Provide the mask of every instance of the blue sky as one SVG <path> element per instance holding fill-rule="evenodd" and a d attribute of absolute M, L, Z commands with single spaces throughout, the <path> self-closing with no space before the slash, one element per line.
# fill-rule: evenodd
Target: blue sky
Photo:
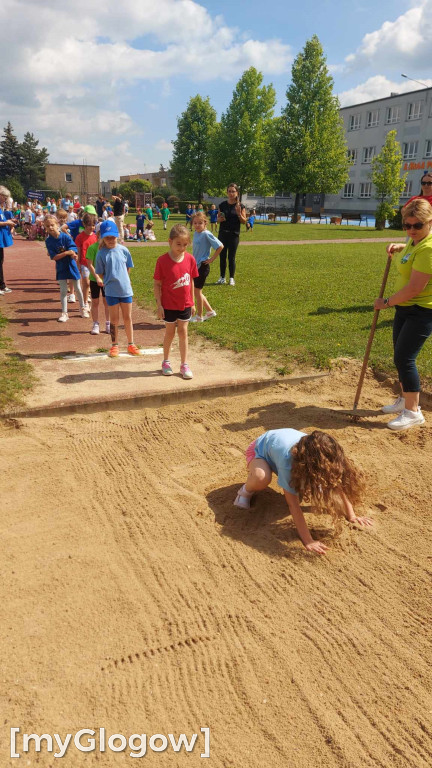
<path fill-rule="evenodd" d="M 236 83 L 244 70 L 253 65 L 264 74 L 264 82 L 274 84 L 278 100 L 276 115 L 284 104 L 293 59 L 312 35 L 317 34 L 323 46 L 342 106 L 421 87 L 400 77 L 403 72 L 432 86 L 428 64 L 432 27 L 432 0 L 364 2 L 275 0 L 268 6 L 255 0 L 246 3 L 221 0 L 217 3 L 191 0 L 106 0 L 102 3 L 75 0 L 72 6 L 53 0 L 2 0 L 3 18 L 8 18 L 8 34 L 2 38 L 3 60 L 8 62 L 8 73 L 0 82 L 0 114 L 4 124 L 11 122 L 19 139 L 30 129 L 49 150 L 51 162 L 86 162 L 101 165 L 101 179 L 117 178 L 122 174 L 156 170 L 160 163 L 168 165 L 179 116 L 193 95 L 209 96 L 219 116 L 229 103 Z"/>

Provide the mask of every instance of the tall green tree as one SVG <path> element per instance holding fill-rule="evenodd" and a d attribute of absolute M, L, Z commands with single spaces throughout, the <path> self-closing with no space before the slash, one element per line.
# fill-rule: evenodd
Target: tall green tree
<path fill-rule="evenodd" d="M 19 150 L 21 158 L 21 182 L 25 189 L 37 189 L 43 187 L 45 183 L 45 166 L 48 161 L 49 156 L 48 151 L 45 147 L 39 148 L 39 142 L 32 133 L 26 131 L 23 142 L 19 146 Z"/>
<path fill-rule="evenodd" d="M 397 140 L 397 130 L 390 130 L 387 135 L 385 142 L 380 152 L 372 159 L 370 176 L 375 187 L 375 197 L 379 202 L 376 214 L 377 227 L 384 223 L 386 219 L 392 218 L 399 203 L 405 184 L 407 173 L 400 175 L 402 167 L 403 157 L 400 143 Z"/>
<path fill-rule="evenodd" d="M 209 98 L 203 99 L 199 94 L 190 99 L 186 109 L 178 120 L 178 126 L 177 137 L 173 143 L 174 147 L 171 168 L 174 178 L 175 187 L 187 196 L 201 201 L 204 194 L 211 186 L 210 159 L 210 152 L 216 124 L 216 113 L 210 102 Z"/>
<path fill-rule="evenodd" d="M 267 159 L 269 148 L 269 135 L 276 98 L 275 90 L 272 85 L 262 86 L 263 76 L 253 66 L 243 73 L 235 88 L 231 102 L 226 112 L 222 114 L 213 145 L 212 152 L 212 173 L 213 185 L 222 190 L 231 182 L 237 183 L 242 193 L 254 190 L 262 192 L 268 191 L 268 182 L 266 173 Z"/>
<path fill-rule="evenodd" d="M 26 190 L 24 190 L 20 182 L 17 178 L 6 178 L 1 178 L 1 183 L 7 188 L 8 188 L 12 197 L 14 201 L 21 203 L 25 202 L 26 199 L 25 194 Z"/>
<path fill-rule="evenodd" d="M 333 92 L 333 80 L 328 71 L 322 45 L 315 34 L 306 44 L 293 63 L 291 83 L 286 92 L 287 102 L 280 117 L 275 120 L 272 133 L 272 150 L 269 154 L 269 171 L 275 186 L 295 193 L 295 213 L 297 215 L 301 193 L 321 193 L 336 194 L 349 179 L 348 170 L 350 163 L 347 157 L 347 148 L 342 119 L 339 113 L 340 104 Z"/>
<path fill-rule="evenodd" d="M 3 137 L 0 143 L 0 179 L 9 178 L 14 178 L 20 181 L 21 175 L 21 162 L 20 145 L 13 131 L 12 125 L 9 121 L 4 129 Z"/>

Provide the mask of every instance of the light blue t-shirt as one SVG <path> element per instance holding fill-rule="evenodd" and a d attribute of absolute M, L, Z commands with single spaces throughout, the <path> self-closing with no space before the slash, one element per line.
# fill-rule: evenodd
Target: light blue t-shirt
<path fill-rule="evenodd" d="M 290 493 L 295 494 L 297 493 L 290 485 L 292 461 L 291 450 L 306 433 L 290 428 L 271 430 L 266 432 L 257 439 L 255 445 L 255 456 L 266 461 L 277 476 L 277 481 L 279 486 Z"/>
<path fill-rule="evenodd" d="M 121 244 L 117 244 L 113 249 L 103 247 L 97 252 L 95 267 L 96 274 L 103 275 L 105 295 L 110 297 L 121 298 L 133 296 L 133 292 L 129 276 L 127 269 L 134 266 L 129 250 Z"/>
<path fill-rule="evenodd" d="M 207 260 L 210 256 L 211 249 L 217 250 L 224 244 L 219 240 L 209 230 L 205 230 L 199 233 L 195 231 L 193 238 L 193 255 L 199 267 L 202 262 Z"/>

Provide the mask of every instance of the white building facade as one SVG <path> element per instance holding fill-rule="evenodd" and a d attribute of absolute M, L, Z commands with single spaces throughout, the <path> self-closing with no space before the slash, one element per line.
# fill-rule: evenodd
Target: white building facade
<path fill-rule="evenodd" d="M 325 210 L 337 212 L 357 211 L 372 214 L 377 208 L 373 185 L 370 179 L 371 161 L 380 151 L 385 142 L 386 135 L 391 130 L 397 130 L 397 139 L 401 145 L 403 156 L 402 172 L 408 172 L 406 184 L 400 202 L 401 206 L 412 196 L 420 193 L 420 179 L 424 172 L 432 169 L 432 87 L 402 94 L 393 94 L 385 98 L 343 108 L 339 111 L 343 119 L 348 148 L 348 154 L 354 163 L 350 169 L 350 180 L 338 195 L 325 195 Z"/>

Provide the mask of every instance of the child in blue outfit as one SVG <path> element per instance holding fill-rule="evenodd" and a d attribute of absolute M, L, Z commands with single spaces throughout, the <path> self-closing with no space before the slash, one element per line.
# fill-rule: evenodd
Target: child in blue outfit
<path fill-rule="evenodd" d="M 133 291 L 129 275 L 130 269 L 134 266 L 129 250 L 123 245 L 118 243 L 119 232 L 116 223 L 110 219 L 101 224 L 99 249 L 96 257 L 95 268 L 96 277 L 103 281 L 106 301 L 109 308 L 110 329 L 112 344 L 109 354 L 110 358 L 119 356 L 118 331 L 121 306 L 121 311 L 128 343 L 127 351 L 132 356 L 140 355 L 140 351 L 133 341 L 132 306 Z"/>
<path fill-rule="evenodd" d="M 237 493 L 234 505 L 243 509 L 249 509 L 252 497 L 255 492 L 265 489 L 271 482 L 273 471 L 277 476 L 278 485 L 282 488 L 297 531 L 306 549 L 317 554 L 324 554 L 328 547 L 320 541 L 315 541 L 312 537 L 300 506 L 300 502 L 304 496 L 309 496 L 315 512 L 330 513 L 337 523 L 342 517 L 361 526 L 370 526 L 374 523 L 370 518 L 356 516 L 352 504 L 360 501 L 364 486 L 363 477 L 350 460 L 346 457 L 342 447 L 335 439 L 326 433 L 316 430 L 309 434 L 293 429 L 287 428 L 267 431 L 250 444 L 246 451 L 248 474 L 246 482 Z"/>
<path fill-rule="evenodd" d="M 140 208 L 137 209 L 136 224 L 136 236 L 137 240 L 144 240 L 144 225 L 146 220 L 146 216 L 142 212 Z"/>
<path fill-rule="evenodd" d="M 56 278 L 59 283 L 60 288 L 61 308 L 61 314 L 57 321 L 64 322 L 68 321 L 67 298 L 68 280 L 72 282 L 74 292 L 78 296 L 81 312 L 81 317 L 88 318 L 90 314 L 85 307 L 80 282 L 80 274 L 77 262 L 77 247 L 69 234 L 60 231 L 59 223 L 56 217 L 50 215 L 45 218 L 44 226 L 47 236 L 45 242 L 49 256 L 56 263 Z"/>
<path fill-rule="evenodd" d="M 207 219 L 204 213 L 199 212 L 194 215 L 192 222 L 195 231 L 193 239 L 193 255 L 197 264 L 198 272 L 198 277 L 194 277 L 194 291 L 196 310 L 196 314 L 191 318 L 191 322 L 202 322 L 216 316 L 217 313 L 213 310 L 209 302 L 202 292 L 207 278 L 210 271 L 210 265 L 217 257 L 223 248 L 223 243 L 219 240 L 210 232 L 206 229 L 207 223 Z M 211 249 L 214 249 L 214 255 L 210 258 Z M 207 311 L 203 317 L 203 306 Z"/>
<path fill-rule="evenodd" d="M 247 220 L 246 223 L 246 230 L 248 231 L 253 229 L 254 223 L 256 216 L 256 212 L 254 208 L 249 215 Z"/>

